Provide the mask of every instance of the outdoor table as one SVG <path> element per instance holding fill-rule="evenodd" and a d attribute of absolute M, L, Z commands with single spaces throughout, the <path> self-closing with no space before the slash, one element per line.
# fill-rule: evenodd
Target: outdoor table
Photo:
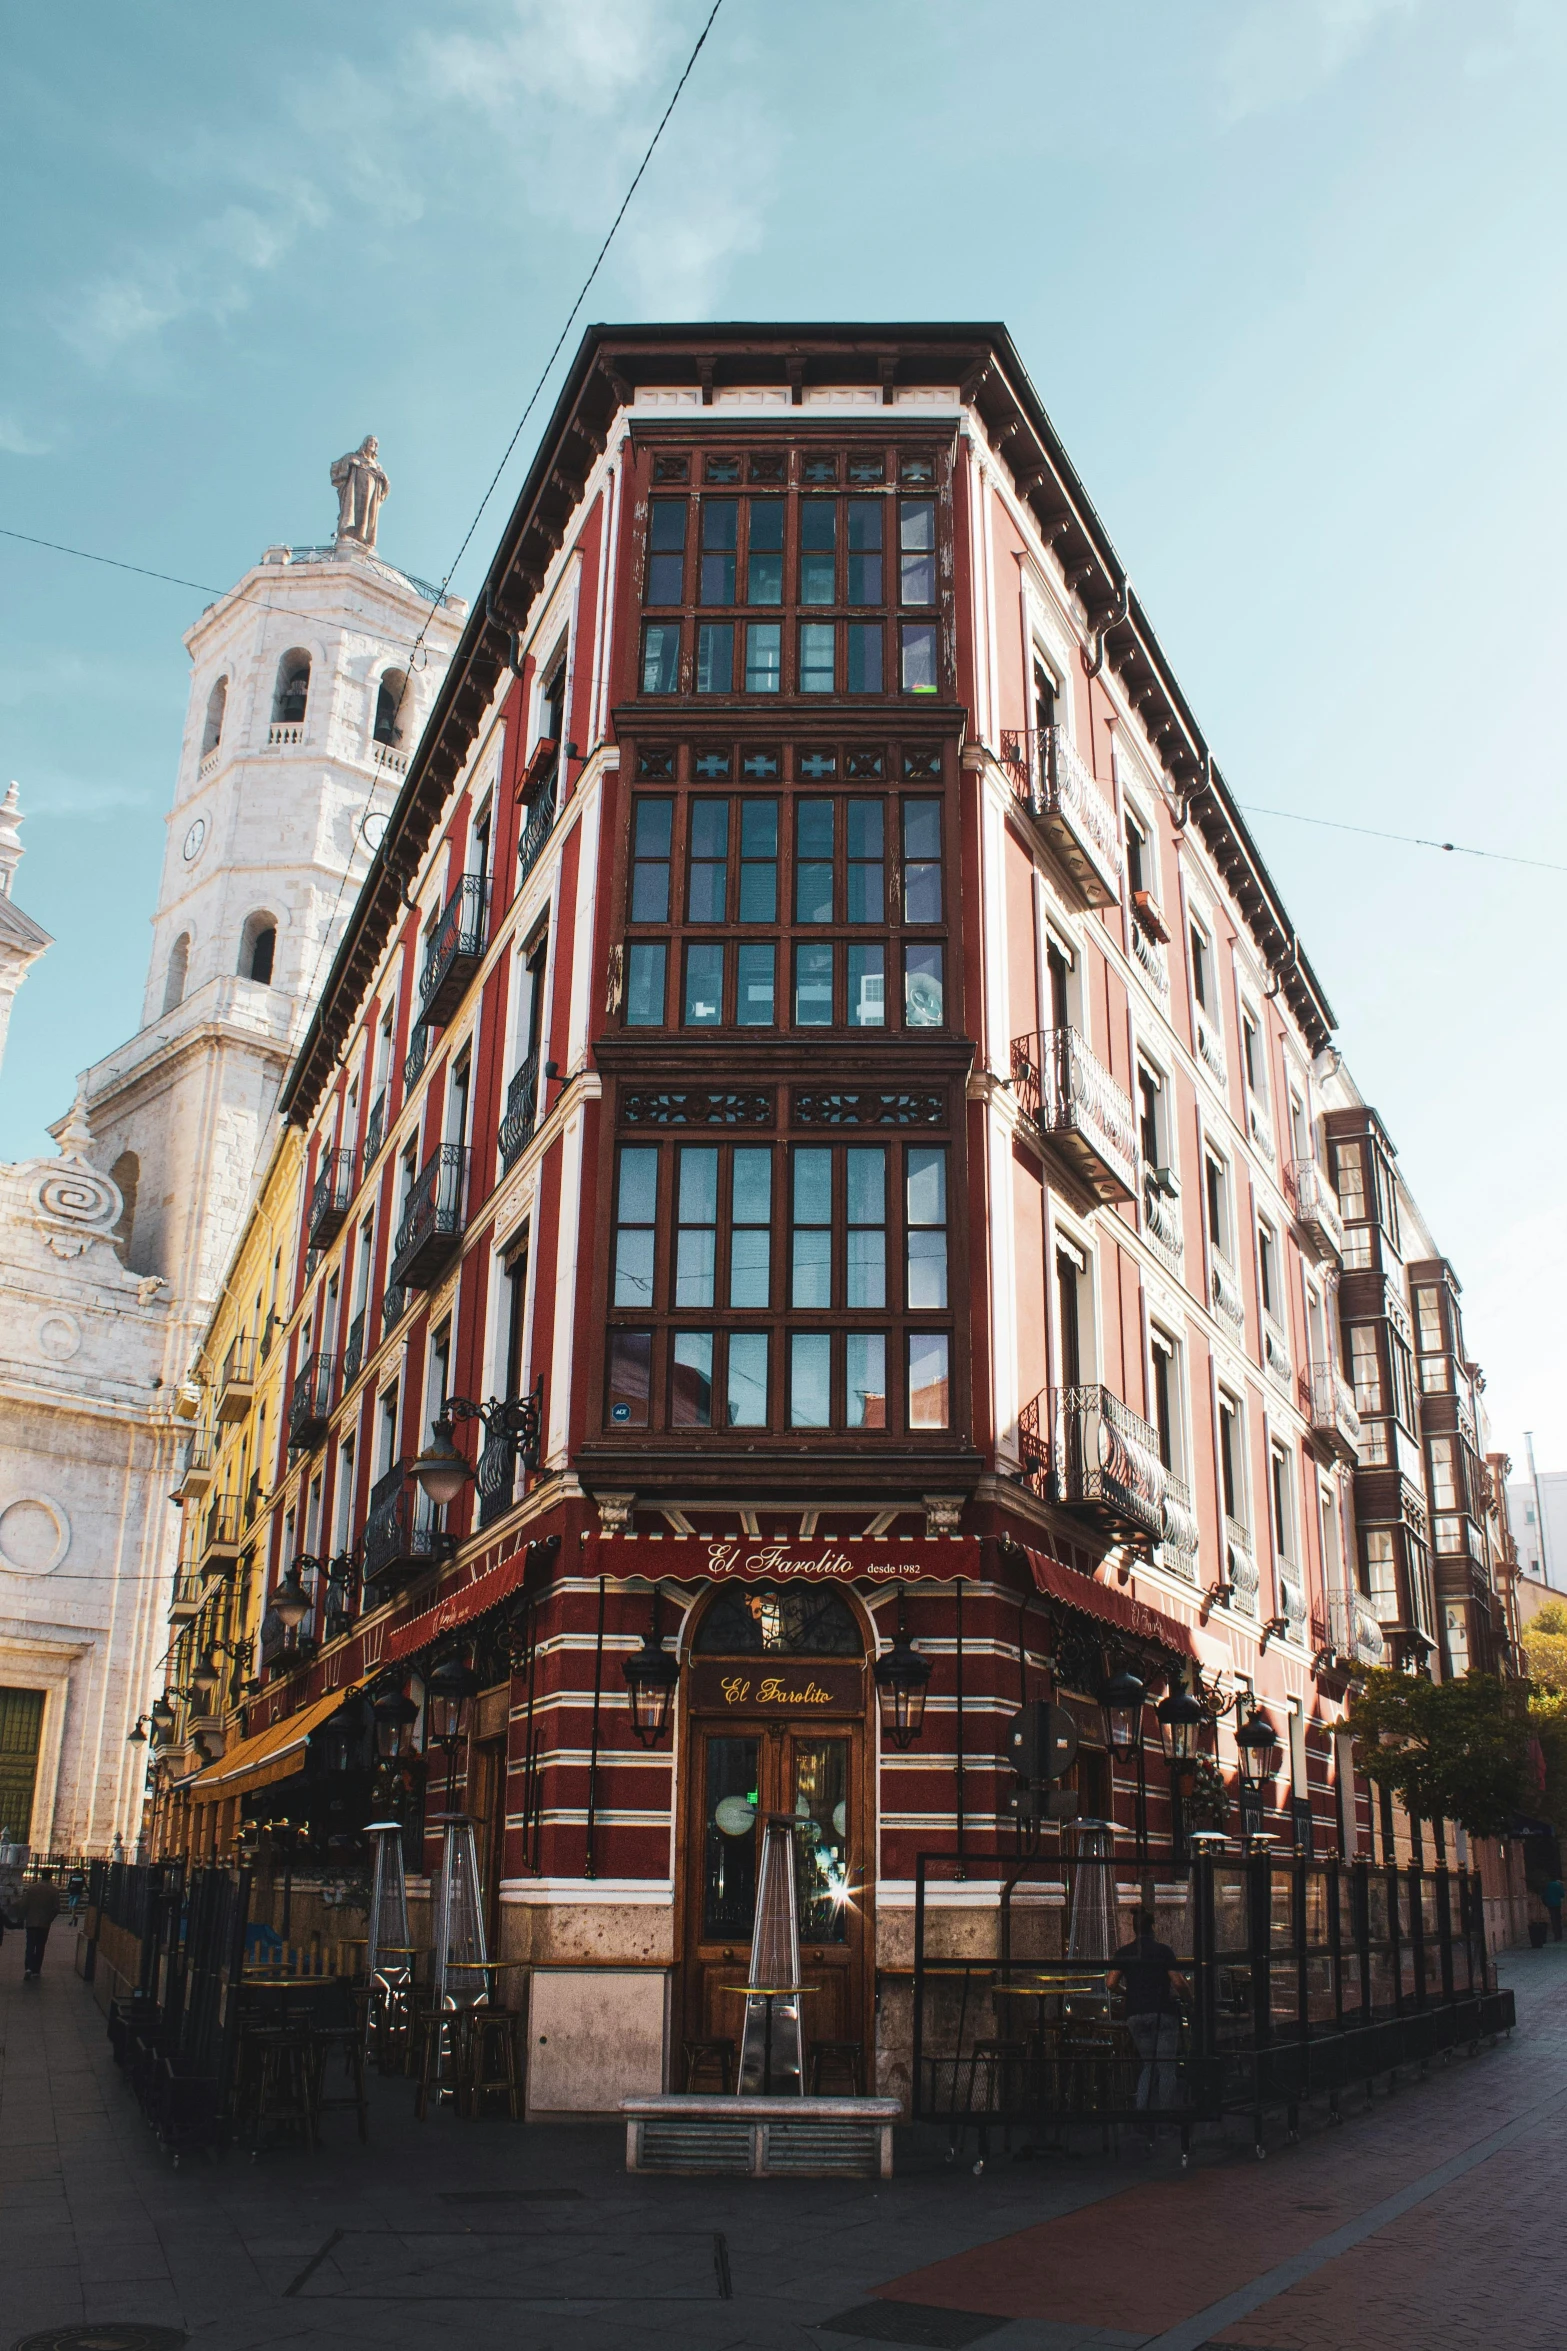
<path fill-rule="evenodd" d="M 478 1975 L 486 1979 L 493 1974 L 526 1964 L 521 1960 L 516 1958 L 479 1961 L 448 1961 L 446 1969 L 447 1975 Z M 472 1995 L 459 2001 L 449 1991 L 446 1996 L 449 2006 L 475 2006 L 487 2003 L 493 1999 L 492 1988 L 487 1980 L 473 1988 Z M 466 1993 L 467 1987 L 458 1987 Z"/>

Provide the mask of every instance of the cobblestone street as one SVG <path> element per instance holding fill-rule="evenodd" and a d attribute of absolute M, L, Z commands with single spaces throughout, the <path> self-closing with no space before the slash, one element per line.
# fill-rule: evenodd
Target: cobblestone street
<path fill-rule="evenodd" d="M 1088 2344 L 1193 2351 L 1210 2342 L 1258 2351 L 1461 2351 L 1493 2337 L 1516 2351 L 1555 2351 L 1567 2276 L 1558 2220 L 1567 2179 L 1567 1948 L 1506 1954 L 1501 1970 L 1518 1994 L 1520 2027 L 1513 2040 L 1347 2107 L 1342 2130 L 1309 2118 L 1298 2148 L 1274 2136 L 1264 2165 L 1240 2141 L 1203 2143 L 1188 2175 L 1168 2151 L 1151 2158 L 993 2157 L 978 2178 L 933 2135 L 900 2133 L 897 2177 L 889 2183 L 628 2179 L 619 2127 L 413 2122 L 410 2084 L 377 2083 L 371 2146 L 361 2149 L 342 2115 L 321 2151 L 171 2165 L 152 2142 L 112 2061 L 101 2014 L 58 1931 L 40 1987 L 22 1985 L 20 1936 L 0 1950 L 0 2270 L 5 2344 L 56 2324 L 131 2321 L 181 2330 L 212 2351 L 281 2344 L 426 2346 L 460 2334 L 480 2351 L 624 2351 L 653 2342 L 709 2350 L 882 2342 L 1066 2351 Z"/>

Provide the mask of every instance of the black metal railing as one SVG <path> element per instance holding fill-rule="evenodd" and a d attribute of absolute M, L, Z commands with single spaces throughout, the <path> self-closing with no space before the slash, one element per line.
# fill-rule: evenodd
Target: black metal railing
<path fill-rule="evenodd" d="M 385 1137 L 386 1125 L 387 1097 L 384 1086 L 372 1102 L 367 1117 L 363 1153 L 364 1165 L 367 1170 L 378 1152 Z"/>
<path fill-rule="evenodd" d="M 1158 1541 L 1166 1539 L 1166 1472 L 1160 1457 L 1158 1433 L 1102 1384 L 1044 1390 L 1019 1414 L 1019 1448 L 1028 1478 L 1042 1498 L 1065 1509 L 1078 1510 L 1109 1528 Z"/>
<path fill-rule="evenodd" d="M 297 1368 L 290 1386 L 288 1410 L 288 1440 L 291 1448 L 308 1448 L 318 1444 L 326 1434 L 332 1402 L 334 1360 L 328 1353 L 317 1352 L 305 1359 Z"/>
<path fill-rule="evenodd" d="M 516 1443 L 507 1435 L 493 1435 L 488 1437 L 479 1454 L 475 1471 L 478 1500 L 478 1518 L 480 1527 L 487 1527 L 506 1513 L 516 1498 L 519 1457 Z"/>
<path fill-rule="evenodd" d="M 343 1360 L 343 1382 L 345 1389 L 357 1375 L 363 1359 L 365 1327 L 367 1310 L 362 1306 L 351 1321 L 346 1339 Z"/>
<path fill-rule="evenodd" d="M 469 1151 L 466 1145 L 448 1142 L 437 1147 L 416 1179 L 394 1240 L 389 1273 L 392 1284 L 423 1289 L 439 1277 L 458 1250 L 465 1223 Z"/>
<path fill-rule="evenodd" d="M 403 1078 L 405 1094 L 413 1087 L 422 1073 L 427 1059 L 430 1040 L 429 1030 L 422 1017 L 412 1028 L 403 1065 Z"/>
<path fill-rule="evenodd" d="M 407 1462 L 399 1462 L 372 1487 L 362 1549 L 362 1575 L 366 1592 L 382 1597 L 434 1568 L 449 1554 L 449 1545 L 441 1530 L 441 1514 L 409 1476 Z"/>
<path fill-rule="evenodd" d="M 94 1877 L 100 1917 L 134 1940 L 136 1979 L 109 2007 L 109 2036 L 113 2052 L 163 2149 L 175 2155 L 198 2150 L 221 2151 L 233 2133 L 243 1963 L 252 1888 L 248 1871 L 174 1864 L 145 1866 L 118 1862 Z"/>
<path fill-rule="evenodd" d="M 537 1111 L 539 1068 L 539 1055 L 535 1052 L 529 1055 L 511 1079 L 499 1131 L 499 1141 L 503 1170 L 509 1170 L 525 1148 L 533 1133 Z"/>
<path fill-rule="evenodd" d="M 392 1284 L 385 1289 L 382 1296 L 381 1323 L 383 1339 L 401 1318 L 409 1303 L 410 1292 L 400 1284 Z"/>
<path fill-rule="evenodd" d="M 483 957 L 489 894 L 488 877 L 469 873 L 460 879 L 430 936 L 419 983 L 421 1024 L 444 1026 L 461 1001 Z"/>
<path fill-rule="evenodd" d="M 1113 802 L 1089 771 L 1064 727 L 1054 725 L 1041 729 L 1003 731 L 1000 756 L 1016 794 L 1068 868 L 1089 905 L 1108 905 L 1120 900 L 1124 879 L 1122 850 Z"/>
<path fill-rule="evenodd" d="M 1013 1096 L 1044 1142 L 1052 1146 L 1096 1197 L 1107 1203 L 1131 1199 L 1138 1191 L 1138 1134 L 1133 1104 L 1072 1027 L 1060 1027 L 1014 1039 L 1012 1046 Z"/>
<path fill-rule="evenodd" d="M 335 1238 L 348 1216 L 356 1186 L 357 1158 L 353 1149 L 338 1149 L 324 1154 L 311 1194 L 307 1230 L 309 1244 L 312 1249 L 322 1248 Z"/>
<path fill-rule="evenodd" d="M 359 1612 L 360 1586 L 359 1561 L 353 1553 L 344 1553 L 331 1563 L 325 1590 L 323 1609 L 323 1634 L 326 1641 L 337 1639 L 352 1629 Z"/>
<path fill-rule="evenodd" d="M 526 812 L 518 847 L 518 888 L 522 885 L 536 863 L 553 828 L 556 812 L 559 761 L 549 766 L 526 804 Z"/>

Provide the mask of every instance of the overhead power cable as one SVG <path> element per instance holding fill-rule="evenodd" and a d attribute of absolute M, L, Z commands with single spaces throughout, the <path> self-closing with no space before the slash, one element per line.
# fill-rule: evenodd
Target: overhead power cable
<path fill-rule="evenodd" d="M 1507 863 L 1546 871 L 1567 872 L 1567 864 L 1514 853 L 1502 852 L 1420 836 L 1409 836 L 1292 810 L 1286 811 L 1238 799 L 1236 804 L 1248 812 L 1384 840 L 1402 845 L 1420 846 L 1448 853 Z"/>

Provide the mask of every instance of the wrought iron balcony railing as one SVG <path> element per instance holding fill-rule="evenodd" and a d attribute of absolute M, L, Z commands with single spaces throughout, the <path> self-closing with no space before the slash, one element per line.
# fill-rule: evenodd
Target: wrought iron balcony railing
<path fill-rule="evenodd" d="M 1167 1005 L 1171 988 L 1167 949 L 1162 939 L 1154 935 L 1139 921 L 1134 920 L 1131 926 L 1132 955 L 1159 998 Z"/>
<path fill-rule="evenodd" d="M 233 1494 L 224 1494 L 211 1501 L 202 1522 L 197 1553 L 198 1566 L 202 1575 L 229 1574 L 237 1562 L 242 1545 L 242 1520 L 238 1501 Z"/>
<path fill-rule="evenodd" d="M 553 828 L 557 807 L 558 766 L 551 765 L 526 804 L 526 814 L 518 847 L 518 888 L 524 882 L 536 863 Z"/>
<path fill-rule="evenodd" d="M 539 1060 L 536 1052 L 529 1055 L 514 1075 L 508 1088 L 505 1110 L 499 1129 L 499 1142 L 503 1170 L 509 1170 L 524 1150 L 533 1133 L 537 1111 Z"/>
<path fill-rule="evenodd" d="M 361 1307 L 350 1324 L 344 1350 L 343 1365 L 343 1381 L 345 1390 L 356 1376 L 363 1360 L 364 1339 L 367 1309 Z"/>
<path fill-rule="evenodd" d="M 422 1073 L 427 1059 L 430 1040 L 429 1030 L 422 1017 L 412 1027 L 403 1065 L 403 1077 L 405 1094 L 413 1087 Z"/>
<path fill-rule="evenodd" d="M 430 938 L 419 982 L 421 1025 L 444 1026 L 457 1009 L 483 958 L 490 890 L 486 876 L 468 873 L 459 880 Z"/>
<path fill-rule="evenodd" d="M 1238 1280 L 1232 1268 L 1216 1254 L 1210 1264 L 1210 1301 L 1214 1312 L 1230 1323 L 1237 1333 L 1244 1337 L 1246 1326 L 1245 1306 Z"/>
<path fill-rule="evenodd" d="M 1167 1473 L 1159 1456 L 1157 1433 L 1107 1388 L 1096 1384 L 1044 1391 L 1024 1408 L 1019 1420 L 1019 1448 L 1031 1481 L 1042 1498 L 1064 1509 L 1080 1512 L 1109 1531 L 1157 1542 L 1164 1540 Z"/>
<path fill-rule="evenodd" d="M 1164 1260 L 1175 1272 L 1180 1270 L 1183 1253 L 1183 1235 L 1177 1198 L 1158 1180 L 1154 1171 L 1145 1167 L 1143 1171 L 1144 1233 Z"/>
<path fill-rule="evenodd" d="M 1196 1031 L 1198 1055 L 1211 1075 L 1222 1088 L 1227 1082 L 1227 1063 L 1220 1028 L 1198 1007 L 1196 1013 Z"/>
<path fill-rule="evenodd" d="M 203 1499 L 209 1492 L 216 1473 L 214 1439 L 211 1429 L 202 1429 L 192 1434 L 177 1493 L 181 1502 Z"/>
<path fill-rule="evenodd" d="M 1338 1202 L 1324 1170 L 1316 1161 L 1296 1159 L 1286 1163 L 1283 1172 L 1285 1192 L 1303 1237 L 1319 1261 L 1342 1260 L 1344 1250 L 1344 1228 Z"/>
<path fill-rule="evenodd" d="M 352 1553 L 345 1553 L 332 1561 L 326 1583 L 323 1607 L 323 1630 L 326 1641 L 338 1639 L 352 1629 L 359 1612 L 361 1579 L 358 1558 Z"/>
<path fill-rule="evenodd" d="M 1197 1578 L 1200 1543 L 1198 1522 L 1190 1489 L 1172 1471 L 1164 1472 L 1163 1525 L 1159 1556 L 1160 1564 L 1168 1571 L 1193 1583 Z"/>
<path fill-rule="evenodd" d="M 386 1336 L 401 1318 L 409 1303 L 409 1291 L 400 1284 L 392 1284 L 385 1289 L 382 1296 L 381 1311 L 382 1337 Z"/>
<path fill-rule="evenodd" d="M 329 1353 L 317 1352 L 305 1359 L 297 1368 L 290 1386 L 288 1409 L 288 1441 L 291 1449 L 309 1449 L 319 1444 L 328 1431 L 335 1363 Z"/>
<path fill-rule="evenodd" d="M 1332 1594 L 1327 1597 L 1326 1615 L 1313 1621 L 1314 1647 L 1343 1671 L 1357 1674 L 1383 1665 L 1388 1649 L 1373 1606 L 1358 1595 Z"/>
<path fill-rule="evenodd" d="M 448 1143 L 438 1146 L 415 1181 L 406 1210 L 395 1235 L 389 1273 L 392 1286 L 428 1288 L 438 1279 L 460 1248 L 465 1222 L 469 1152 L 467 1145 Z"/>
<path fill-rule="evenodd" d="M 1248 1612 L 1255 1613 L 1260 1577 L 1253 1552 L 1250 1530 L 1242 1521 L 1225 1517 L 1225 1550 L 1226 1578 L 1233 1596 Z"/>
<path fill-rule="evenodd" d="M 409 1476 L 407 1463 L 401 1461 L 372 1487 L 362 1549 L 362 1572 L 366 1595 L 378 1602 L 437 1567 L 449 1553 L 450 1545 L 441 1531 L 441 1514 Z"/>
<path fill-rule="evenodd" d="M 1117 904 L 1122 894 L 1123 855 L 1112 805 L 1078 754 L 1068 734 L 1059 725 L 1037 730 L 1006 731 L 1001 737 L 1001 757 L 1018 798 L 1090 906 Z"/>
<path fill-rule="evenodd" d="M 379 1151 L 386 1131 L 387 1093 L 384 1086 L 372 1102 L 367 1116 L 363 1155 L 366 1172 Z"/>
<path fill-rule="evenodd" d="M 1012 1073 L 1016 1100 L 1043 1140 L 1100 1201 L 1111 1203 L 1135 1198 L 1138 1186 L 1137 1128 L 1131 1102 L 1073 1028 L 1057 1028 L 1013 1040 Z"/>
<path fill-rule="evenodd" d="M 356 1153 L 351 1149 L 338 1149 L 324 1154 L 311 1194 L 307 1231 L 309 1246 L 313 1249 L 321 1249 L 337 1236 L 349 1214 L 356 1185 L 357 1170 Z"/>
<path fill-rule="evenodd" d="M 478 1522 L 481 1528 L 489 1526 L 505 1514 L 516 1500 L 520 1458 L 517 1444 L 509 1435 L 490 1435 L 479 1452 L 475 1473 L 478 1496 Z"/>
<path fill-rule="evenodd" d="M 1300 1376 L 1301 1408 L 1314 1434 L 1323 1440 L 1342 1459 L 1353 1466 L 1359 1459 L 1361 1425 L 1351 1388 L 1332 1364 L 1311 1364 Z"/>
<path fill-rule="evenodd" d="M 169 1621 L 175 1625 L 183 1625 L 193 1620 L 199 1613 L 203 1602 L 202 1579 L 194 1573 L 181 1570 L 175 1578 L 169 1613 Z"/>
<path fill-rule="evenodd" d="M 245 1419 L 253 1400 L 258 1361 L 255 1343 L 250 1337 L 239 1337 L 232 1342 L 225 1356 L 217 1387 L 216 1409 L 219 1420 L 231 1424 Z"/>

